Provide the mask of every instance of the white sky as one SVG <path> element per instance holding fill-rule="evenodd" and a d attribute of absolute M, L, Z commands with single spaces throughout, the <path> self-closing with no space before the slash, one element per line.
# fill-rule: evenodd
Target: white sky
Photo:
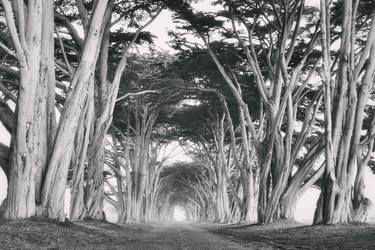
<path fill-rule="evenodd" d="M 153 33 L 157 38 L 155 41 L 156 47 L 164 51 L 173 51 L 168 44 L 170 40 L 168 35 L 168 31 L 176 28 L 176 26 L 173 22 L 172 17 L 172 12 L 168 10 L 164 10 L 161 14 L 153 23 L 148 26 L 145 30 Z M 210 0 L 201 0 L 200 2 L 192 5 L 194 9 L 206 12 L 214 12 L 219 10 L 220 8 L 219 6 L 215 6 L 211 4 L 214 1 Z M 308 5 L 315 6 L 319 7 L 319 0 L 307 0 L 306 3 Z"/>

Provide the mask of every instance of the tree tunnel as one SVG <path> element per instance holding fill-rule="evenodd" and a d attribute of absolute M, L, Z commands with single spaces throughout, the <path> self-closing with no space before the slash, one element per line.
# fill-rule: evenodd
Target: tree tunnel
<path fill-rule="evenodd" d="M 64 207 L 69 206 L 68 218 L 72 220 L 103 219 L 103 200 L 115 208 L 119 223 L 134 223 L 174 219 L 178 209 L 188 221 L 241 222 L 271 223 L 281 219 L 294 220 L 297 201 L 312 187 L 322 190 L 316 211 L 315 223 L 322 224 L 366 220 L 371 203 L 365 192 L 365 173 L 375 162 L 375 125 L 373 85 L 375 72 L 375 24 L 372 17 L 373 1 L 359 1 L 352 6 L 351 1 L 332 1 L 324 8 L 310 8 L 305 1 L 214 1 L 221 9 L 220 15 L 195 11 L 190 1 L 107 1 L 62 1 L 70 4 L 56 12 L 51 0 L 48 5 L 34 0 L 41 10 L 31 18 L 30 29 L 23 27 L 24 12 L 12 10 L 18 5 L 3 0 L 1 29 L 5 35 L 0 42 L 0 53 L 4 58 L 0 65 L 0 122 L 12 139 L 11 145 L 0 143 L 0 164 L 9 183 L 4 215 L 7 219 L 18 219 L 36 216 L 65 221 Z M 167 7 L 180 28 L 170 31 L 174 52 L 158 51 L 153 45 L 153 33 L 143 30 Z M 171 142 L 177 142 L 192 159 L 192 163 L 167 164 Z M 330 19 L 336 35 L 339 46 L 330 46 Z M 27 47 L 24 41 L 33 36 L 37 42 Z M 70 193 L 69 202 L 63 200 L 68 189 Z M 189 41 L 192 34 L 198 41 Z M 137 53 L 144 49 L 150 53 Z M 76 34 L 81 29 L 85 35 Z"/>
<path fill-rule="evenodd" d="M 165 168 L 161 175 L 161 186 L 157 198 L 157 202 L 158 220 L 163 221 L 181 221 L 192 222 L 202 220 L 206 220 L 209 216 L 209 211 L 207 211 L 208 203 L 208 199 L 206 199 L 206 191 L 202 185 L 204 173 L 204 168 L 198 164 L 193 162 L 194 163 L 177 163 Z"/>

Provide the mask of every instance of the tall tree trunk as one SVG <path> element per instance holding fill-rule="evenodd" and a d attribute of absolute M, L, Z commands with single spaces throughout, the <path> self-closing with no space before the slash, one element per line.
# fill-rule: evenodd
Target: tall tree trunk
<path fill-rule="evenodd" d="M 35 188 L 41 183 L 36 184 L 36 176 L 37 170 L 34 164 L 40 161 L 42 165 L 45 161 L 46 155 L 41 156 L 41 159 L 35 159 L 36 153 L 43 153 L 46 141 L 41 138 L 42 144 L 36 148 L 32 148 L 37 144 L 40 134 L 35 134 L 38 128 L 46 130 L 46 124 L 39 124 L 35 120 L 34 115 L 40 113 L 45 116 L 44 109 L 38 110 L 35 106 L 41 99 L 41 106 L 46 102 L 43 87 L 39 87 L 40 82 L 41 52 L 42 38 L 43 6 L 40 1 L 29 1 L 27 9 L 24 9 L 23 2 L 16 3 L 22 5 L 18 10 L 22 9 L 22 12 L 17 11 L 18 27 L 15 24 L 14 15 L 11 4 L 8 0 L 3 0 L 7 23 L 15 46 L 20 67 L 20 75 L 19 92 L 17 101 L 16 112 L 17 118 L 16 123 L 16 127 L 13 133 L 11 144 L 10 165 L 10 172 L 8 186 L 8 194 L 6 206 L 6 210 L 4 216 L 9 219 L 16 219 L 34 216 L 36 212 L 36 197 Z M 25 28 L 25 16 L 27 19 L 28 29 Z"/>
<path fill-rule="evenodd" d="M 368 101 L 369 95 L 373 86 L 375 66 L 375 24 L 373 20 L 372 22 L 367 41 L 361 52 L 357 53 L 354 49 L 355 43 L 355 24 L 358 1 L 344 0 L 344 17 L 342 23 L 341 44 L 340 51 L 338 55 L 338 69 L 336 82 L 341 84 L 331 85 L 329 79 L 330 77 L 328 68 L 330 67 L 329 46 L 322 48 L 326 55 L 324 59 L 325 67 L 325 76 L 324 80 L 326 85 L 325 104 L 326 111 L 325 118 L 325 122 L 333 126 L 326 126 L 326 169 L 323 180 L 321 193 L 315 215 L 314 224 L 324 224 L 345 223 L 356 219 L 355 212 L 353 217 L 353 206 L 356 202 L 353 203 L 352 183 L 355 182 L 354 189 L 361 190 L 361 179 L 363 179 L 362 167 L 358 163 L 358 158 L 362 149 L 359 145 L 361 136 L 365 107 Z M 323 31 L 329 30 L 329 6 L 323 0 L 321 12 L 324 26 L 322 26 Z M 329 99 L 329 94 L 330 88 L 334 90 L 334 95 L 332 108 Z M 326 34 L 329 32 L 323 32 L 325 45 L 329 44 L 331 38 Z M 357 65 L 354 59 L 356 55 L 360 55 Z M 368 65 L 364 70 L 363 63 L 367 59 Z M 361 84 L 357 88 L 357 83 Z"/>
<path fill-rule="evenodd" d="M 80 122 L 81 125 L 79 131 L 77 131 L 75 161 L 72 160 L 73 164 L 73 169 L 72 184 L 70 190 L 71 194 L 70 199 L 70 220 L 81 220 L 86 217 L 87 211 L 84 199 L 84 186 L 85 172 L 87 160 L 87 153 L 91 136 L 92 138 L 92 125 L 94 117 L 94 94 L 93 85 L 92 83 L 86 102 L 84 111 L 81 115 Z"/>
<path fill-rule="evenodd" d="M 55 98 L 55 85 L 54 52 L 54 5 L 53 1 L 43 1 L 43 14 L 41 52 L 41 57 L 40 76 L 39 83 L 37 87 L 37 91 L 34 115 L 34 123 L 37 125 L 33 127 L 34 138 L 37 140 L 34 143 L 34 153 L 35 165 L 38 166 L 35 183 L 36 201 L 37 205 L 40 205 L 41 201 L 41 193 L 44 177 L 46 173 L 47 167 L 53 148 L 56 131 Z"/>
<path fill-rule="evenodd" d="M 71 155 L 74 145 L 74 140 L 71 134 L 75 134 L 78 126 L 78 120 L 84 107 L 84 105 L 90 85 L 97 59 L 98 58 L 99 48 L 102 36 L 102 30 L 104 15 L 107 8 L 108 0 L 97 2 L 86 41 L 78 68 L 77 68 L 72 80 L 70 93 L 69 91 L 60 120 L 52 153 L 43 187 L 42 195 L 43 215 L 49 218 L 64 219 L 64 196 Z"/>
<path fill-rule="evenodd" d="M 103 219 L 103 204 L 104 194 L 103 185 L 104 155 L 104 142 L 106 133 L 100 132 L 95 131 L 93 140 L 91 142 L 88 154 L 88 170 L 86 183 L 85 198 L 85 203 L 88 210 L 87 217 L 100 220 Z M 102 127 L 95 126 L 96 130 Z"/>

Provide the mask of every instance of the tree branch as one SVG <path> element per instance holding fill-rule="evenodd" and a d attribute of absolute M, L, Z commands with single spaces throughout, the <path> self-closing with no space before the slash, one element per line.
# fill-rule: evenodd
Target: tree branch
<path fill-rule="evenodd" d="M 125 99 L 129 97 L 137 96 L 151 93 L 160 93 L 160 91 L 156 90 L 147 90 L 143 91 L 131 93 L 128 93 L 116 99 L 116 102 L 118 102 Z"/>

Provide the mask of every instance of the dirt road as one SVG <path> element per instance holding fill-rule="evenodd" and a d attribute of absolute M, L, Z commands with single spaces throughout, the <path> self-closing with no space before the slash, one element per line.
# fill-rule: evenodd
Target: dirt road
<path fill-rule="evenodd" d="M 211 250 L 209 249 L 217 250 L 221 249 L 225 250 L 240 249 L 249 249 L 248 247 L 239 244 L 222 235 L 218 235 L 208 232 L 206 229 L 188 224 L 155 224 L 151 225 L 136 225 L 140 230 L 132 235 L 131 239 L 124 241 L 120 241 L 118 245 L 111 244 L 113 247 L 132 250 L 140 249 L 181 250 L 192 250 L 196 249 L 203 250 Z M 129 236 L 129 225 L 120 225 L 117 230 L 111 233 L 112 238 L 116 233 L 119 239 L 123 238 L 125 236 Z M 103 233 L 108 233 L 108 228 L 104 228 L 100 225 L 84 225 Z"/>
<path fill-rule="evenodd" d="M 324 226 L 308 226 L 295 223 L 279 223 L 268 225 L 232 225 L 208 224 L 116 224 L 94 221 L 89 221 L 73 223 L 69 222 L 62 223 L 39 219 L 27 219 L 29 220 L 11 221 L 0 220 L 0 249 L 117 249 L 140 250 L 198 250 L 221 249 L 225 250 L 240 249 L 362 249 L 375 249 L 375 225 L 369 224 L 355 224 Z"/>

